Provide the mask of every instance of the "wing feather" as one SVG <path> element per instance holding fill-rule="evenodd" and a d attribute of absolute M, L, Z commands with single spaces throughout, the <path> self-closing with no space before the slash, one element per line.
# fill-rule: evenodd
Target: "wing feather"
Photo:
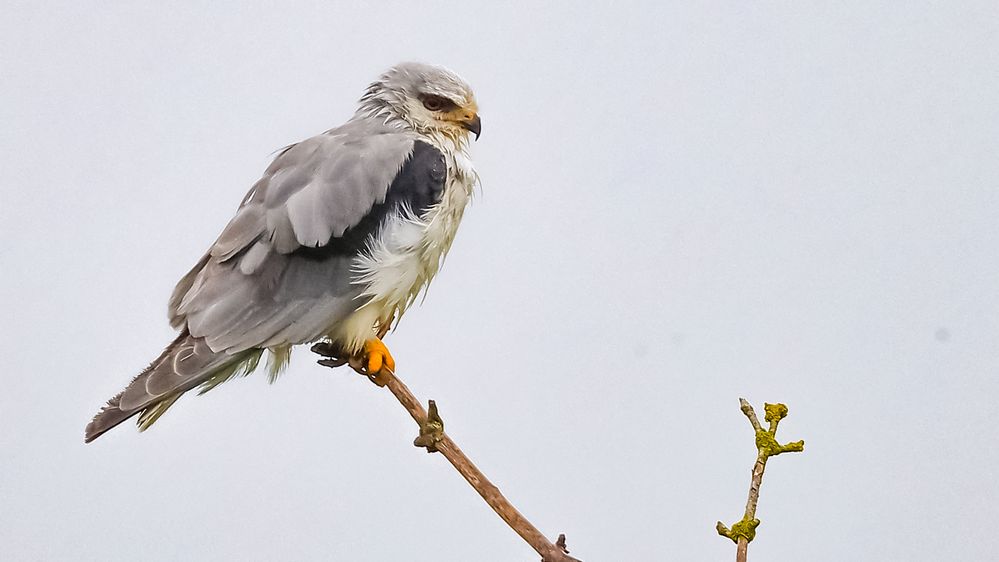
<path fill-rule="evenodd" d="M 244 199 L 242 205 L 199 264 L 182 280 L 171 299 L 170 314 L 173 325 L 187 327 L 193 337 L 201 339 L 213 351 L 235 353 L 252 348 L 307 341 L 328 328 L 332 318 L 344 317 L 356 308 L 360 288 L 353 283 L 350 262 L 365 246 L 364 236 L 337 241 L 338 251 L 325 256 L 300 255 L 304 251 L 328 246 L 365 220 L 375 207 L 383 204 L 397 174 L 413 153 L 415 142 L 413 134 L 367 122 L 353 122 L 292 146 L 280 153 Z"/>

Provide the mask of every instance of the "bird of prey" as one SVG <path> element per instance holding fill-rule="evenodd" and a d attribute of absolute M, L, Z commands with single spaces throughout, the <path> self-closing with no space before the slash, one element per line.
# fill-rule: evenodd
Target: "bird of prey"
<path fill-rule="evenodd" d="M 187 391 L 198 388 L 202 393 L 233 377 L 255 369 L 264 351 L 268 351 L 272 379 L 286 363 L 292 346 L 322 340 L 363 365 L 369 374 L 394 369 L 394 360 L 381 339 L 438 272 L 478 179 L 468 153 L 469 134 L 479 137 L 481 125 L 474 93 L 464 80 L 445 68 L 417 63 L 402 63 L 388 70 L 367 88 L 353 117 L 344 124 L 282 150 L 243 199 L 238 211 L 198 263 L 179 281 L 168 303 L 170 324 L 180 332 L 174 341 L 118 395 L 114 396 L 85 429 L 87 443 L 134 415 L 143 431 Z"/>

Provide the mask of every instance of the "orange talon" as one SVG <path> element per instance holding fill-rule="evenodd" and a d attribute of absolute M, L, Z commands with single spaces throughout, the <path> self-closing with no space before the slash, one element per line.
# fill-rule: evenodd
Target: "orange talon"
<path fill-rule="evenodd" d="M 395 366 L 395 362 L 384 343 L 378 337 L 364 342 L 364 354 L 366 357 L 366 362 L 367 370 L 369 375 L 378 375 L 384 368 L 390 372 L 394 372 Z"/>

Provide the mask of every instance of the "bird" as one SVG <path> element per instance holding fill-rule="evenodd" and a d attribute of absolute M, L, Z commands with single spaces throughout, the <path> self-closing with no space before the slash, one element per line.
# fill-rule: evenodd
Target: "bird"
<path fill-rule="evenodd" d="M 292 346 L 320 342 L 359 362 L 369 374 L 395 370 L 395 361 L 382 339 L 437 275 L 479 180 L 468 150 L 472 134 L 477 141 L 482 129 L 475 95 L 465 79 L 444 67 L 407 61 L 391 67 L 365 89 L 353 116 L 344 124 L 280 150 L 209 249 L 175 287 L 168 304 L 169 323 L 179 333 L 163 352 L 102 408 L 84 430 L 87 443 L 135 415 L 140 432 L 148 428 L 185 393 L 197 388 L 200 395 L 235 377 L 254 372 L 266 351 L 271 381 L 286 367 Z"/>

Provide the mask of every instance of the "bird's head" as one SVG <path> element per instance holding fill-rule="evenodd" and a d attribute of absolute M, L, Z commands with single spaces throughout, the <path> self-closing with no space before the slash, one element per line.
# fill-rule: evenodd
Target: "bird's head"
<path fill-rule="evenodd" d="M 467 138 L 469 132 L 474 133 L 476 140 L 482 130 L 476 100 L 470 86 L 456 74 L 442 67 L 416 63 L 402 63 L 390 69 L 370 86 L 360 101 L 359 114 L 370 117 L 381 117 L 387 120 L 401 120 L 414 129 L 424 133 L 439 133 L 456 140 Z"/>

